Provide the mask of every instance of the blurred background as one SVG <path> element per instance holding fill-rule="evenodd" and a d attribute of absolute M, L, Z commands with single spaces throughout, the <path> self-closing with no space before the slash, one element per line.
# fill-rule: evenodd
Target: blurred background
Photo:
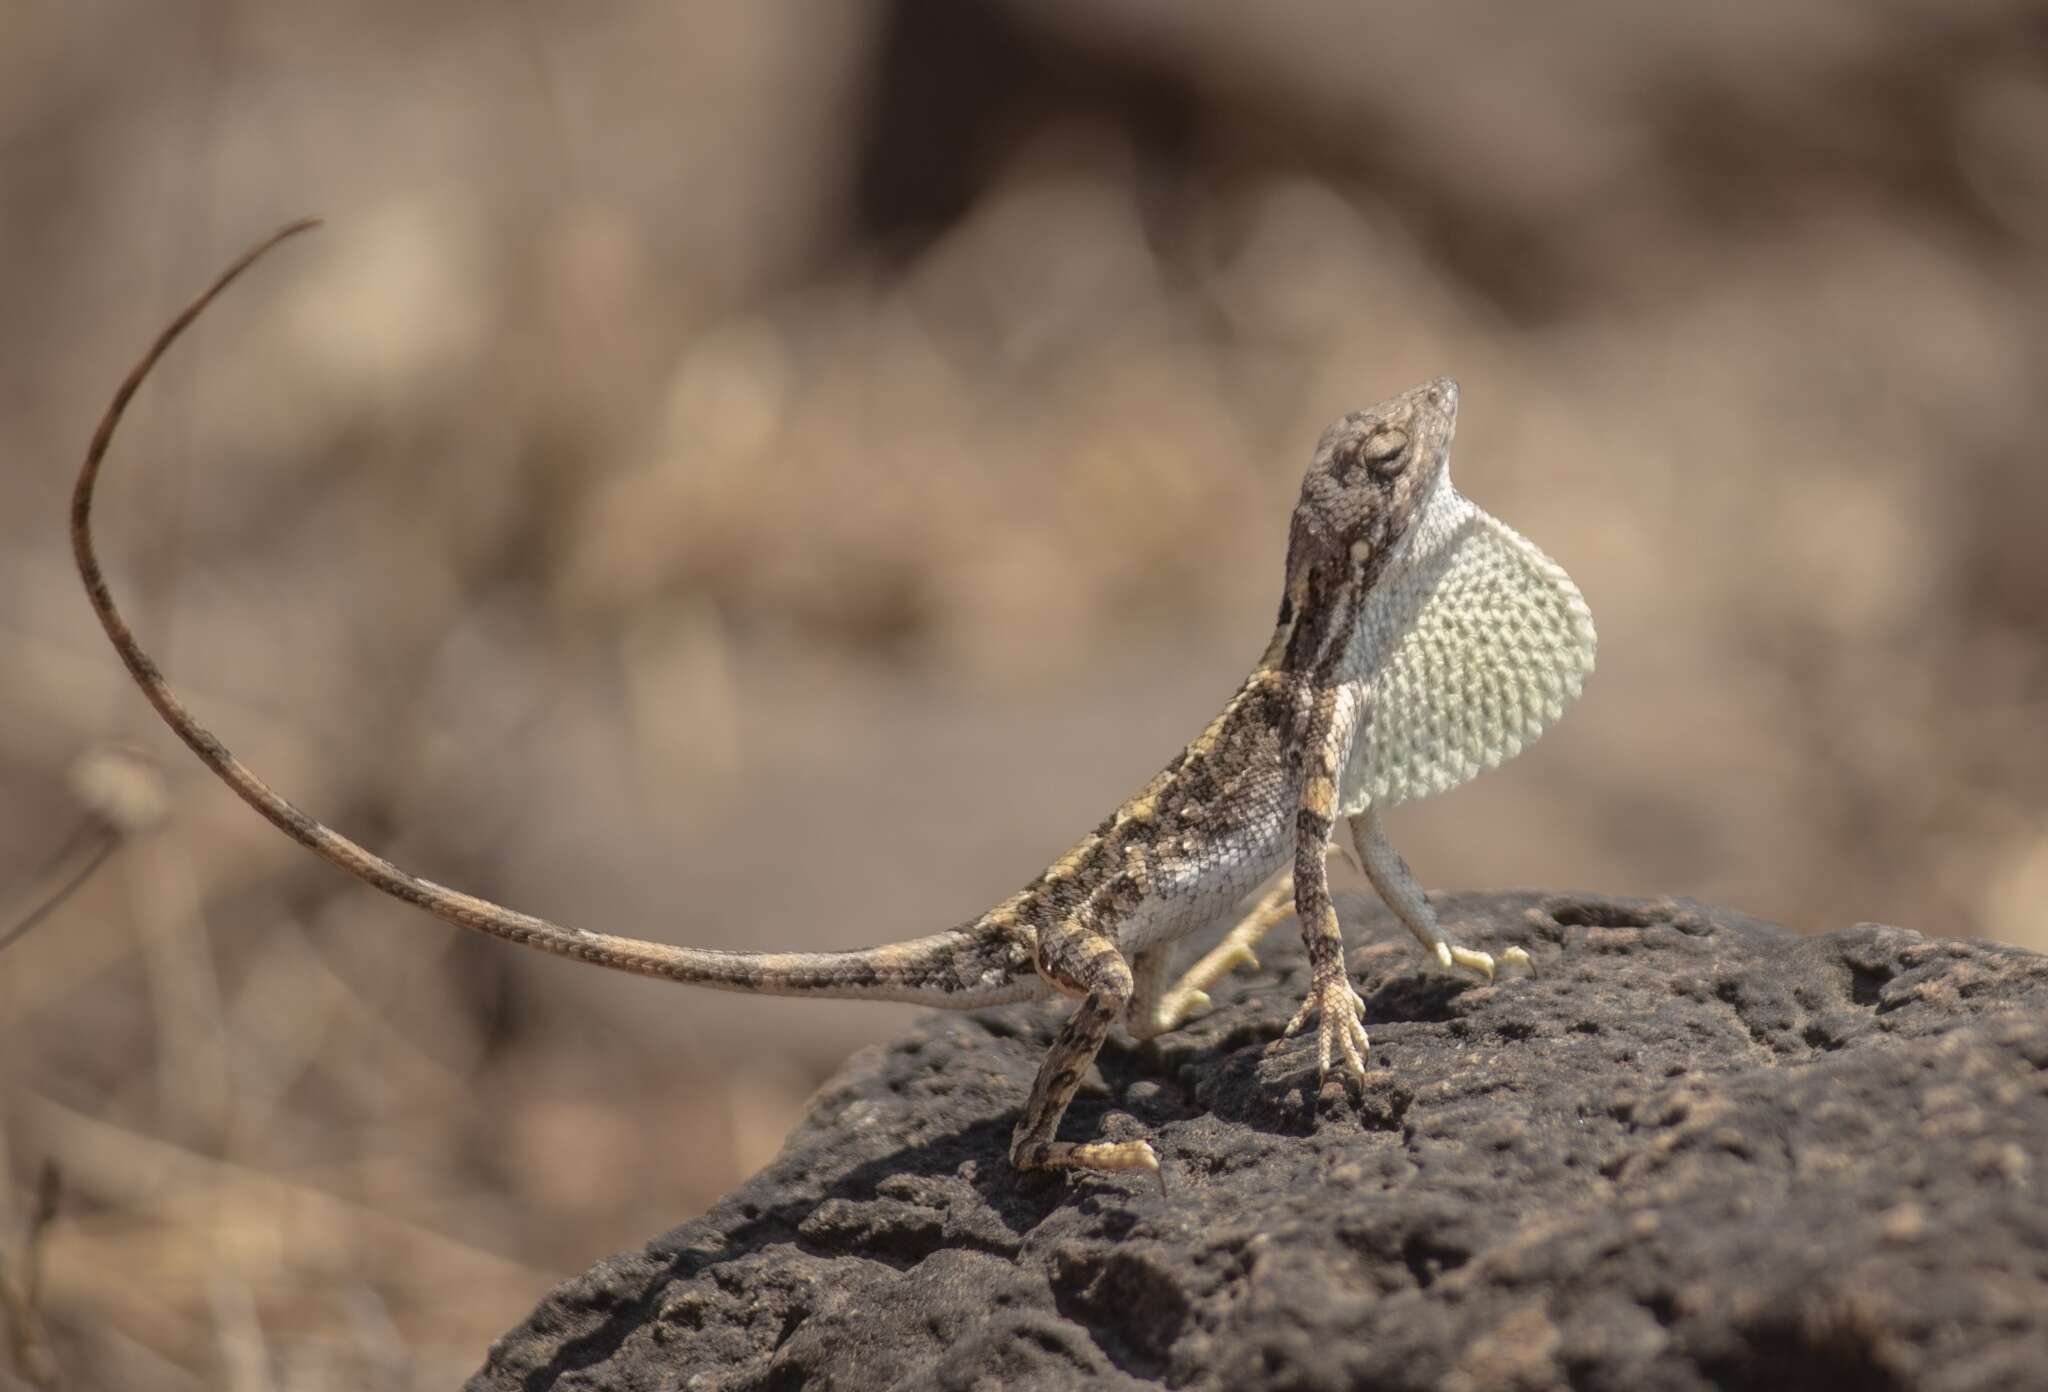
<path fill-rule="evenodd" d="M 245 245 L 291 216 L 325 215 L 218 305 L 142 393 L 102 490 L 102 549 L 130 617 L 207 725 L 303 806 L 432 877 L 582 926 L 724 947 L 852 947 L 951 925 L 1013 889 L 1161 765 L 1230 692 L 1268 635 L 1297 477 L 1328 420 L 1444 371 L 1463 383 L 1459 483 L 1572 571 L 1600 620 L 1601 667 L 1565 722 L 1501 773 L 1391 817 L 1394 838 L 1431 888 L 1522 885 L 1703 897 L 1814 931 L 1868 919 L 2048 947 L 2048 471 L 2048 9 L 2011 0 L 1362 5 L 1078 0 L 430 5 L 18 4 L 0 10 L 0 900 L 16 916 L 128 827 L 100 874 L 0 959 L 0 1285 L 39 1311 L 0 1387 L 447 1387 L 559 1278 L 686 1219 L 770 1156 L 811 1090 L 850 1049 L 900 1030 L 904 1009 L 721 997 L 581 968 L 456 932 L 346 881 L 248 813 L 161 730 L 98 634 L 72 571 L 62 519 L 75 461 L 114 382 L 167 317 Z M 55 1167 L 56 1219 L 31 1243 L 40 1175 Z"/>

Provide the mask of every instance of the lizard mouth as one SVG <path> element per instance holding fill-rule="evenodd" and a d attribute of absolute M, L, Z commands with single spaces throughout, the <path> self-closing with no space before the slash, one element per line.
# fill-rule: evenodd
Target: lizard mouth
<path fill-rule="evenodd" d="M 1449 454 L 1455 433 L 1460 393 L 1457 383 L 1450 376 L 1441 376 L 1410 390 L 1407 398 L 1417 406 L 1413 413 L 1417 418 L 1429 422 L 1435 429 L 1437 437 L 1427 442 L 1429 453 L 1428 476 L 1423 486 L 1431 493 L 1431 503 L 1436 501 L 1434 495 L 1448 471 Z"/>

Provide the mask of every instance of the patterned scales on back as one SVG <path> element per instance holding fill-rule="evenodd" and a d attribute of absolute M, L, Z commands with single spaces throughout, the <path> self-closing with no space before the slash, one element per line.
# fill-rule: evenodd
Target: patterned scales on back
<path fill-rule="evenodd" d="M 1371 593 L 1353 641 L 1359 671 L 1378 673 L 1369 686 L 1365 720 L 1340 780 L 1339 813 L 1346 816 L 1447 790 L 1515 756 L 1561 716 L 1595 665 L 1596 635 L 1590 608 L 1566 571 L 1531 542 L 1456 491 L 1446 466 L 1400 557 Z"/>

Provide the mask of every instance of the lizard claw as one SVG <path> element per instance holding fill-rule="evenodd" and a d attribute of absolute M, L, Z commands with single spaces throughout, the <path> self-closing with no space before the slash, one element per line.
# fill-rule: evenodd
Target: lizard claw
<path fill-rule="evenodd" d="M 1486 952 L 1463 947 L 1441 940 L 1437 945 L 1437 956 L 1440 963 L 1447 970 L 1459 966 L 1484 976 L 1490 984 L 1496 979 L 1497 965 L 1505 965 L 1517 967 L 1530 974 L 1534 974 L 1533 962 L 1525 950 L 1519 946 L 1512 946 L 1503 950 L 1498 959 Z"/>
<path fill-rule="evenodd" d="M 1495 979 L 1496 963 L 1492 955 L 1483 951 L 1465 948 L 1448 942 L 1440 941 L 1437 946 L 1437 954 L 1440 964 L 1447 970 L 1457 967 L 1462 967 L 1484 976 L 1490 983 Z"/>
<path fill-rule="evenodd" d="M 1177 1029 L 1195 1015 L 1209 1009 L 1213 1003 L 1207 991 L 1183 984 L 1164 994 L 1159 999 L 1141 1037 L 1150 1038 Z"/>
<path fill-rule="evenodd" d="M 1363 1023 L 1364 1003 L 1347 978 L 1341 973 L 1314 984 L 1284 1033 L 1287 1038 L 1301 1032 L 1312 1018 L 1319 1017 L 1318 1040 L 1318 1081 L 1326 1077 L 1334 1055 L 1340 1054 L 1350 1077 L 1362 1086 L 1365 1075 L 1365 1057 L 1369 1047 L 1369 1039 Z"/>

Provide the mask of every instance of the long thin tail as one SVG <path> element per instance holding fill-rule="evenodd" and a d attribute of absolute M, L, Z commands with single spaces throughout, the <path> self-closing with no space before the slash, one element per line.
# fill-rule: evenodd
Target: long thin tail
<path fill-rule="evenodd" d="M 966 928 L 882 947 L 835 953 L 748 953 L 697 949 L 570 928 L 455 890 L 413 874 L 312 817 L 273 790 L 194 719 L 137 641 L 113 602 L 96 556 L 89 523 L 95 487 L 113 435 L 137 389 L 167 350 L 221 292 L 276 244 L 318 225 L 318 219 L 290 223 L 241 256 L 164 329 L 118 387 L 91 440 L 72 495 L 71 534 L 75 558 L 90 601 L 112 643 L 140 688 L 169 727 L 241 798 L 296 841 L 373 887 L 460 926 L 550 953 L 627 972 L 729 990 L 771 994 L 803 994 L 969 1006 L 1034 994 L 1026 954 L 1021 977 L 1013 947 Z"/>

